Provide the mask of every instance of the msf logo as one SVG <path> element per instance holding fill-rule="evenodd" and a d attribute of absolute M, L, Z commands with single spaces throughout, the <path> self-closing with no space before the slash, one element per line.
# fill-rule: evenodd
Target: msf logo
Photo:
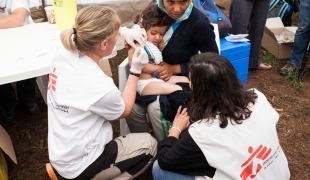
<path fill-rule="evenodd" d="M 56 68 L 54 68 L 52 73 L 49 74 L 48 86 L 48 90 L 51 90 L 55 92 L 56 90 L 56 83 L 57 77 L 54 73 L 56 70 Z"/>
<path fill-rule="evenodd" d="M 240 166 L 244 169 L 240 175 L 240 176 L 242 179 L 243 180 L 247 180 L 249 176 L 251 179 L 255 178 L 261 169 L 264 161 L 268 156 L 271 152 L 272 150 L 270 147 L 269 149 L 266 147 L 262 145 L 260 145 L 253 153 L 253 147 L 249 146 L 248 151 L 251 154 L 250 157 Z"/>

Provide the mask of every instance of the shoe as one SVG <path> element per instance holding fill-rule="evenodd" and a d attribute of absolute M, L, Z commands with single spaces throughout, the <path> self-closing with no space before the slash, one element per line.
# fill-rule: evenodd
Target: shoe
<path fill-rule="evenodd" d="M 288 63 L 283 67 L 281 68 L 280 73 L 282 76 L 287 76 L 292 73 L 297 71 L 298 70 L 298 66 L 297 66 L 293 64 Z"/>
<path fill-rule="evenodd" d="M 269 70 L 273 67 L 269 64 L 265 63 L 260 63 L 260 64 L 257 68 L 257 69 L 262 70 Z"/>
<path fill-rule="evenodd" d="M 37 112 L 38 110 L 38 105 L 33 101 L 32 101 L 25 103 L 21 103 L 22 107 L 27 114 L 33 114 Z"/>
<path fill-rule="evenodd" d="M 9 109 L 2 109 L 1 118 L 2 116 L 2 122 L 6 123 L 10 123 L 14 121 L 16 116 L 15 113 L 15 108 L 11 108 Z"/>

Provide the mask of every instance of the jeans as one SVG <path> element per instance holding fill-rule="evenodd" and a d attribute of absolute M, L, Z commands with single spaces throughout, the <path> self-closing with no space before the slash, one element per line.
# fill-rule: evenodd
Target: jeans
<path fill-rule="evenodd" d="M 290 57 L 289 58 L 288 63 L 293 64 L 298 66 L 301 65 L 307 46 L 309 42 L 310 36 L 310 0 L 302 0 L 300 1 L 299 12 L 299 17 L 298 28 L 296 32 L 295 37 L 293 48 L 290 53 Z"/>
<path fill-rule="evenodd" d="M 195 176 L 187 175 L 178 174 L 176 173 L 164 170 L 161 169 L 158 164 L 158 161 L 156 160 L 153 165 L 152 173 L 153 175 L 154 180 L 195 180 Z"/>

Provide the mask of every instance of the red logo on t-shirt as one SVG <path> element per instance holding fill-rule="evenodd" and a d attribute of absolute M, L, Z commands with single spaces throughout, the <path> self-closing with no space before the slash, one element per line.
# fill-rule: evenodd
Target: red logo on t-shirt
<path fill-rule="evenodd" d="M 244 169 L 241 173 L 240 176 L 242 179 L 243 180 L 247 180 L 249 176 L 252 179 L 258 174 L 261 169 L 263 164 L 263 160 L 265 160 L 271 152 L 272 150 L 270 147 L 268 150 L 266 146 L 260 145 L 253 153 L 253 148 L 250 146 L 249 145 L 248 152 L 252 155 L 240 166 L 243 167 L 244 167 Z"/>
<path fill-rule="evenodd" d="M 52 73 L 49 74 L 48 86 L 48 90 L 53 90 L 55 93 L 56 89 L 56 85 L 57 75 L 54 74 L 54 73 L 56 70 L 56 68 L 54 68 Z"/>

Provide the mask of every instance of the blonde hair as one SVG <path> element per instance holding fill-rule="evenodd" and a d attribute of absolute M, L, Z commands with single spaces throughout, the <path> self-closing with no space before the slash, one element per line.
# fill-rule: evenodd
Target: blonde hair
<path fill-rule="evenodd" d="M 109 40 L 115 33 L 119 31 L 119 28 L 121 23 L 120 19 L 114 10 L 110 8 L 103 6 L 96 5 L 92 5 L 84 8 L 79 11 L 75 19 L 75 23 L 72 29 L 67 29 L 62 31 L 61 35 L 61 41 L 64 47 L 68 50 L 72 52 L 78 50 L 80 53 L 80 55 L 84 55 L 87 51 L 88 52 L 94 51 L 96 45 L 104 40 Z M 73 28 L 75 28 L 76 32 L 75 35 Z"/>

